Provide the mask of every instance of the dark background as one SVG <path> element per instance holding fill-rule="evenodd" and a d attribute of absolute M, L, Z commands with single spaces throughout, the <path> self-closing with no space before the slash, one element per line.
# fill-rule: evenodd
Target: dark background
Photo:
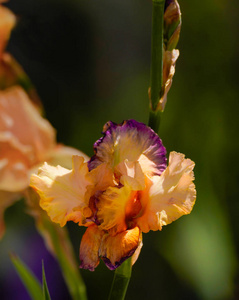
<path fill-rule="evenodd" d="M 238 68 L 239 62 L 238 49 L 239 5 L 237 1 L 220 0 L 194 1 L 180 0 L 183 22 L 180 41 L 178 45 L 180 52 L 172 87 L 170 91 L 159 134 L 168 152 L 175 150 L 183 153 L 196 162 L 195 172 L 197 192 L 197 202 L 191 214 L 166 227 L 160 232 L 151 232 L 143 236 L 144 245 L 133 272 L 126 299 L 239 299 L 238 252 L 239 241 L 238 156 L 239 103 Z M 59 142 L 78 148 L 90 156 L 94 153 L 92 144 L 100 137 L 103 124 L 109 120 L 116 122 L 132 117 L 147 124 L 148 116 L 148 99 L 147 92 L 149 84 L 150 57 L 151 1 L 147 0 L 103 0 L 99 1 L 75 0 L 12 0 L 7 4 L 18 17 L 18 23 L 12 34 L 7 50 L 18 60 L 35 85 L 45 107 L 45 115 L 57 130 Z M 0 299 L 29 299 L 9 260 L 8 252 L 16 252 L 41 279 L 41 260 L 44 259 L 46 275 L 52 299 L 69 299 L 59 268 L 53 258 L 47 253 L 43 241 L 34 228 L 34 222 L 25 212 L 24 202 L 20 201 L 6 211 L 7 232 L 0 245 Z M 94 273 L 81 271 L 87 286 L 89 299 L 107 299 L 113 275 L 102 262 Z M 84 230 L 73 223 L 68 225 L 77 256 L 81 237 Z"/>

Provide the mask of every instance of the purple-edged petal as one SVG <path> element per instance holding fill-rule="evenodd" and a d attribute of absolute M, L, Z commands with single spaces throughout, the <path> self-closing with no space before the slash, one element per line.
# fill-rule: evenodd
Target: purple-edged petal
<path fill-rule="evenodd" d="M 150 128 L 145 125 L 134 120 L 128 120 L 118 125 L 110 121 L 104 126 L 103 137 L 96 142 L 94 146 L 95 154 L 89 162 L 89 169 L 92 170 L 104 162 L 109 164 L 113 171 L 117 166 L 117 165 L 126 160 L 133 162 L 139 161 L 144 174 L 149 174 L 150 176 L 159 175 L 163 172 L 166 167 L 166 151 L 158 135 Z"/>
<path fill-rule="evenodd" d="M 91 225 L 93 226 L 88 227 L 82 238 L 80 248 L 80 268 L 87 269 L 91 271 L 95 271 L 93 270 L 98 266 L 99 262 L 99 250 L 102 240 L 102 239 L 105 234 L 105 232 L 100 230 L 96 225 Z"/>
<path fill-rule="evenodd" d="M 112 236 L 106 232 L 99 229 L 96 225 L 91 225 L 93 226 L 88 227 L 82 238 L 80 248 L 80 268 L 87 269 L 93 271 L 97 267 L 99 263 L 99 259 L 101 258 L 109 269 L 113 270 L 120 266 L 125 260 L 133 255 L 132 260 L 132 264 L 136 261 L 140 252 L 142 245 L 142 234 L 138 227 L 120 233 L 115 236 Z"/>
<path fill-rule="evenodd" d="M 165 171 L 163 172 L 161 176 L 155 176 L 148 181 L 147 188 L 141 195 L 141 201 L 143 208 L 142 215 L 137 220 L 137 224 L 143 232 L 147 232 L 150 230 L 161 230 L 163 226 L 168 224 L 182 216 L 190 213 L 194 205 L 196 198 L 196 192 L 194 182 L 193 184 L 194 176 L 193 170 L 195 163 L 189 159 L 185 159 L 183 154 L 172 152 L 171 151 L 169 159 L 169 165 Z"/>
<path fill-rule="evenodd" d="M 141 243 L 141 233 L 138 227 L 122 232 L 114 236 L 107 234 L 104 235 L 100 246 L 99 255 L 105 263 L 107 267 L 111 270 L 113 270 L 120 266 L 125 260 L 133 255 L 138 247 Z M 139 249 L 140 252 L 140 246 Z"/>

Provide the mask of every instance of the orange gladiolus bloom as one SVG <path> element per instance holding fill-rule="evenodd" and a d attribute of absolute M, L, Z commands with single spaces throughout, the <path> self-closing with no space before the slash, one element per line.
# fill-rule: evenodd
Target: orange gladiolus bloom
<path fill-rule="evenodd" d="M 189 159 L 185 159 L 183 154 L 170 152 L 168 167 L 166 161 L 166 151 L 160 139 L 155 132 L 144 124 L 132 120 L 128 120 L 118 125 L 109 121 L 104 127 L 104 136 L 94 144 L 95 155 L 86 163 L 82 157 L 73 156 L 73 169 L 70 171 L 59 166 L 53 167 L 46 164 L 40 168 L 38 174 L 31 177 L 31 186 L 40 194 L 40 205 L 48 214 L 52 220 L 64 226 L 66 222 L 72 220 L 87 229 L 81 241 L 80 254 L 81 267 L 93 271 L 98 264 L 101 257 L 109 269 L 115 269 L 126 259 L 132 255 L 132 262 L 136 260 L 142 246 L 142 234 L 152 230 L 161 230 L 163 225 L 167 225 L 181 216 L 190 213 L 195 202 L 196 195 L 193 170 L 195 164 Z"/>

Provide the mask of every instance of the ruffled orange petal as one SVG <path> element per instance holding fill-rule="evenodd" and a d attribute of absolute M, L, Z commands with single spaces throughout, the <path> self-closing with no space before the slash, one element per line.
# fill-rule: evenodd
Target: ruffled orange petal
<path fill-rule="evenodd" d="M 79 156 L 73 156 L 73 170 L 66 169 L 59 166 L 55 167 L 51 166 L 46 163 L 39 170 L 38 175 L 32 175 L 30 185 L 37 191 L 40 196 L 40 205 L 48 214 L 53 221 L 63 226 L 65 225 L 67 221 L 72 220 L 80 225 L 84 225 L 86 221 L 86 218 L 90 217 L 92 213 L 88 206 L 89 198 L 87 191 L 87 187 L 93 183 L 87 178 L 88 170 L 87 163 L 84 163 L 84 158 Z"/>
<path fill-rule="evenodd" d="M 111 186 L 115 186 L 116 182 L 115 183 L 114 175 L 111 168 L 110 168 L 109 164 L 105 163 L 102 163 L 94 169 L 90 171 L 89 176 L 94 183 L 94 189 L 92 190 L 92 194 L 96 193 L 97 192 L 106 190 L 107 188 Z"/>
<path fill-rule="evenodd" d="M 120 183 L 123 185 L 127 184 L 128 185 L 133 189 L 131 190 L 143 190 L 145 187 L 145 177 L 140 164 L 138 161 L 134 162 L 130 161 L 126 159 L 118 165 L 115 169 L 115 174 L 118 174 L 119 180 L 120 178 Z"/>
<path fill-rule="evenodd" d="M 99 251 L 99 255 L 105 263 L 107 267 L 111 270 L 113 270 L 120 266 L 126 259 L 132 256 L 138 247 L 140 243 L 140 236 L 141 236 L 139 228 L 135 226 L 135 228 L 122 232 L 114 236 L 107 234 L 104 235 L 101 244 Z"/>
<path fill-rule="evenodd" d="M 119 174 L 119 185 L 112 187 L 108 187 L 105 192 L 99 194 L 98 199 L 96 205 L 98 210 L 97 215 L 97 219 L 100 225 L 100 228 L 104 230 L 110 230 L 110 233 L 114 235 L 115 234 L 125 230 L 132 226 L 126 222 L 135 216 L 136 216 L 141 208 L 139 201 L 137 201 L 137 190 L 144 190 L 145 182 L 144 175 L 138 162 L 132 162 L 126 161 L 120 164 L 115 173 Z M 93 171 L 100 167 L 101 165 L 94 169 Z M 103 178 L 105 176 L 102 174 Z"/>
<path fill-rule="evenodd" d="M 80 248 L 80 268 L 87 269 L 91 270 L 89 271 L 94 271 L 94 269 L 98 266 L 99 262 L 99 249 L 101 244 L 102 238 L 105 234 L 105 232 L 100 230 L 96 225 L 91 225 L 93 226 L 88 227 L 82 238 Z"/>
<path fill-rule="evenodd" d="M 148 183 L 149 188 L 144 191 L 141 196 L 141 201 L 143 208 L 142 216 L 137 219 L 137 224 L 143 232 L 147 232 L 150 230 L 161 230 L 162 226 L 169 224 L 183 215 L 190 213 L 196 200 L 196 192 L 194 182 L 193 184 L 194 176 L 193 169 L 195 164 L 189 159 L 185 159 L 183 154 L 171 152 L 169 158 L 169 164 L 166 170 L 163 172 L 161 176 L 155 176 L 152 178 L 151 187 Z"/>
<path fill-rule="evenodd" d="M 98 211 L 97 214 L 97 219 L 100 224 L 100 229 L 105 230 L 110 230 L 111 235 L 114 235 L 127 229 L 128 227 L 126 223 L 126 217 L 127 207 L 130 206 L 130 203 L 133 202 L 136 197 L 137 193 L 136 191 L 132 191 L 131 187 L 127 185 L 120 188 L 116 187 L 111 187 L 106 190 L 103 194 L 99 196 L 99 200 L 97 204 Z M 129 210 L 128 214 L 131 212 Z"/>

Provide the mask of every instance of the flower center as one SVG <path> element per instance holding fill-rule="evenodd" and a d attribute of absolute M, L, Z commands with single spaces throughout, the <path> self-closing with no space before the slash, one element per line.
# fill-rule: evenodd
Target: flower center
<path fill-rule="evenodd" d="M 130 199 L 127 204 L 125 211 L 125 221 L 127 225 L 128 228 L 130 228 L 134 227 L 134 220 L 139 214 L 142 208 L 141 202 L 140 201 L 139 192 L 137 192 L 133 191 L 131 196 Z"/>

